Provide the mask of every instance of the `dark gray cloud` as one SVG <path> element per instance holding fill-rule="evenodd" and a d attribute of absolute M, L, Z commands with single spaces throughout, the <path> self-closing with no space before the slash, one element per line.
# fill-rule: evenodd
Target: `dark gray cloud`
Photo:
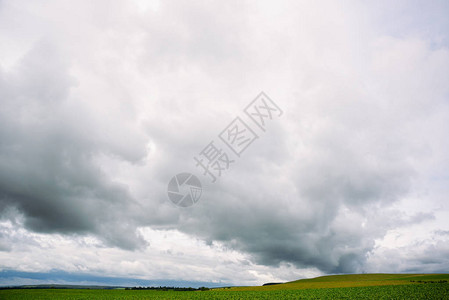
<path fill-rule="evenodd" d="M 82 109 L 68 99 L 69 90 L 76 85 L 76 81 L 69 73 L 70 60 L 64 57 L 56 45 L 50 41 L 39 41 L 10 72 L 2 72 L 1 86 L 2 98 L 0 140 L 0 193 L 3 206 L 15 206 L 25 217 L 25 224 L 28 229 L 39 232 L 84 233 L 94 232 L 99 234 L 112 244 L 127 248 L 133 248 L 142 243 L 134 232 L 135 228 L 132 222 L 121 219 L 130 213 L 124 213 L 134 205 L 126 186 L 114 182 L 101 169 L 94 160 L 99 153 L 117 156 L 132 163 L 143 158 L 145 154 L 144 140 L 139 141 L 142 145 L 141 149 L 136 150 L 121 142 L 104 136 L 102 129 L 93 117 L 85 114 Z M 129 139 L 135 139 L 135 135 L 130 134 Z"/>

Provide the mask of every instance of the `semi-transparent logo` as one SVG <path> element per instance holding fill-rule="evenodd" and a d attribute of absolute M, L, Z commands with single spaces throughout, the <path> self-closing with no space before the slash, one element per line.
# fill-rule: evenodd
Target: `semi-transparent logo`
<path fill-rule="evenodd" d="M 266 132 L 267 127 L 272 120 L 281 116 L 283 112 L 276 103 L 262 91 L 256 98 L 245 107 L 241 116 L 237 116 L 217 135 L 218 139 L 211 140 L 198 154 L 193 157 L 194 166 L 200 170 L 203 176 L 214 183 L 241 157 L 242 153 L 252 145 L 260 136 Z M 176 175 L 172 178 L 168 184 L 168 198 L 176 205 L 182 207 L 187 207 L 197 203 L 202 194 L 202 186 L 200 180 L 193 174 L 187 172 Z"/>

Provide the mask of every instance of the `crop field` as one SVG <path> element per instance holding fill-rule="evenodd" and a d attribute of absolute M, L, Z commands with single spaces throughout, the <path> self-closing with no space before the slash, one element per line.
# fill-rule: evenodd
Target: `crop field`
<path fill-rule="evenodd" d="M 231 289 L 238 291 L 263 290 L 267 291 L 278 290 L 315 289 L 324 288 L 358 287 L 393 285 L 429 284 L 433 282 L 439 282 L 444 281 L 449 282 L 449 274 L 355 274 L 353 275 L 339 275 L 325 276 L 308 279 L 303 279 L 282 284 L 257 287 L 252 286 L 248 287 L 236 287 Z"/>
<path fill-rule="evenodd" d="M 291 282 L 284 284 L 259 287 L 241 287 L 217 289 L 206 291 L 165 291 L 143 290 L 128 290 L 118 289 L 114 290 L 64 289 L 22 289 L 0 290 L 0 299 L 80 299 L 204 299 L 449 299 L 449 275 L 445 274 L 435 275 L 409 275 L 387 274 L 371 274 L 367 275 L 350 275 L 328 276 Z"/>

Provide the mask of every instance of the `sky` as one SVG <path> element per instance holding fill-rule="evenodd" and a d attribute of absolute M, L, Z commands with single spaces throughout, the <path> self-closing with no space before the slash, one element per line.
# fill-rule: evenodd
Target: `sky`
<path fill-rule="evenodd" d="M 0 285 L 39 283 L 112 283 L 147 282 L 222 285 L 257 285 L 269 282 L 281 282 L 329 274 L 388 272 L 418 273 L 449 272 L 449 138 L 449 2 L 443 1 L 28 1 L 0 0 Z M 201 197 L 190 207 L 180 207 L 171 202 L 166 191 L 175 174 L 189 173 L 201 182 Z M 226 142 L 226 134 L 239 119 L 254 136 L 237 155 Z M 220 174 L 212 166 L 208 173 L 196 162 L 212 144 L 229 163 Z M 265 98 L 264 127 L 258 127 L 247 108 Z M 190 193 L 185 184 L 179 193 Z"/>

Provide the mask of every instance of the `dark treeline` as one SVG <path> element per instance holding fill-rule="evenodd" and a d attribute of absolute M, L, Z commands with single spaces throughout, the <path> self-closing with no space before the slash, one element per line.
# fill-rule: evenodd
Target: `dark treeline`
<path fill-rule="evenodd" d="M 417 280 L 419 281 L 410 280 L 410 282 L 423 283 L 446 283 L 449 281 L 445 280 L 432 281 L 426 280 Z"/>
<path fill-rule="evenodd" d="M 266 283 L 262 285 L 264 286 L 275 285 L 282 284 L 284 283 L 280 282 L 278 283 Z"/>
<path fill-rule="evenodd" d="M 195 288 L 189 287 L 188 288 L 184 287 L 174 287 L 160 286 L 158 287 L 129 287 L 124 289 L 127 290 L 150 290 L 169 291 L 206 291 L 210 289 L 206 287 Z"/>

